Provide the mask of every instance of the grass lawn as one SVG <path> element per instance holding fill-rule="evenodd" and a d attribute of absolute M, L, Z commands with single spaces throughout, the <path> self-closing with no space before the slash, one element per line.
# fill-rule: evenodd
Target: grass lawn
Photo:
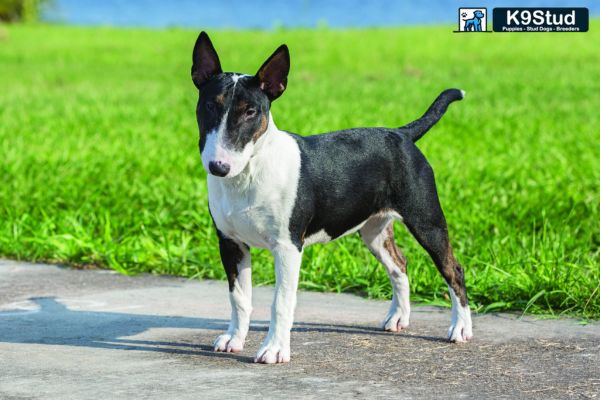
<path fill-rule="evenodd" d="M 266 32 L 210 32 L 225 70 L 253 73 L 282 41 L 290 45 L 292 68 L 287 92 L 272 107 L 279 128 L 308 135 L 355 126 L 398 126 L 419 117 L 442 89 L 456 87 L 467 90 L 467 99 L 453 105 L 439 124 L 417 143 L 434 168 L 456 255 L 465 267 L 471 302 L 478 311 L 511 310 L 600 318 L 600 51 L 600 21 L 593 21 L 587 34 L 452 34 L 452 26 L 364 30 L 301 30 Z M 225 279 L 216 238 L 207 209 L 207 190 L 197 148 L 198 135 L 194 112 L 197 93 L 190 79 L 191 51 L 198 32 L 189 30 L 152 30 L 39 26 L 0 26 L 0 256 L 11 258 L 100 265 L 126 273 L 151 272 L 201 278 Z M 356 234 L 325 246 L 316 245 L 305 250 L 300 286 L 306 289 L 356 292 L 377 298 L 391 298 L 391 289 L 383 268 L 372 257 Z M 400 224 L 396 224 L 396 240 L 408 258 L 413 300 L 449 304 L 444 283 L 427 255 Z M 272 259 L 267 251 L 253 250 L 255 284 L 274 283 Z"/>

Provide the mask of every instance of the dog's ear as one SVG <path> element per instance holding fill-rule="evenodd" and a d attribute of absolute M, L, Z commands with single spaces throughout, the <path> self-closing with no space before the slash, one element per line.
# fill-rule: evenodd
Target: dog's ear
<path fill-rule="evenodd" d="M 260 88 L 268 97 L 272 101 L 279 97 L 284 91 L 287 85 L 287 78 L 290 68 L 290 59 L 288 47 L 284 44 L 279 47 L 264 63 L 257 72 L 256 76 L 259 81 Z"/>
<path fill-rule="evenodd" d="M 193 51 L 193 63 L 191 72 L 193 82 L 198 89 L 212 77 L 221 73 L 222 70 L 218 56 L 211 41 L 205 31 L 202 31 L 196 41 Z"/>

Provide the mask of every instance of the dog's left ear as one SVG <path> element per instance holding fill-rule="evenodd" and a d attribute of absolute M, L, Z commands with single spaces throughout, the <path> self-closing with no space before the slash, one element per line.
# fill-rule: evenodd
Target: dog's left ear
<path fill-rule="evenodd" d="M 220 74 L 222 70 L 218 56 L 211 41 L 206 32 L 202 31 L 198 37 L 194 47 L 192 57 L 193 63 L 191 72 L 193 82 L 198 89 L 213 76 Z"/>
<path fill-rule="evenodd" d="M 288 47 L 284 44 L 279 47 L 265 62 L 260 68 L 256 75 L 259 81 L 260 88 L 268 97 L 272 101 L 279 97 L 284 91 L 287 85 L 287 78 L 290 68 L 290 59 Z"/>

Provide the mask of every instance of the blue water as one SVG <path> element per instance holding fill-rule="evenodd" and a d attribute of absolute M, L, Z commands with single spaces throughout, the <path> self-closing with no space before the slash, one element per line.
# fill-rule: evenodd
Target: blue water
<path fill-rule="evenodd" d="M 388 26 L 452 23 L 457 21 L 457 7 L 486 6 L 490 14 L 493 7 L 527 6 L 552 7 L 589 7 L 591 15 L 600 15 L 600 1 L 589 0 L 585 1 L 569 0 L 554 1 L 532 0 L 459 1 L 453 0 L 401 0 L 331 0 L 327 1 L 305 0 L 255 0 L 171 0 L 54 0 L 54 6 L 44 12 L 43 18 L 48 21 L 82 25 L 138 26 L 160 28 L 176 26 L 201 28 L 268 29 L 280 27 L 313 27 L 323 25 L 336 28 L 349 27 Z"/>

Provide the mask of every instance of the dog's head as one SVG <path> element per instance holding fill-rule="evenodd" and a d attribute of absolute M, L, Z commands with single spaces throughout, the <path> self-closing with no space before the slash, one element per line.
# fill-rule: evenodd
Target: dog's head
<path fill-rule="evenodd" d="M 484 17 L 484 13 L 480 10 L 478 10 L 474 11 L 474 14 L 473 14 L 475 18 L 482 18 Z"/>
<path fill-rule="evenodd" d="M 196 109 L 196 113 L 200 134 L 199 148 L 204 168 L 212 175 L 231 178 L 243 171 L 253 153 L 255 144 L 268 129 L 271 102 L 280 96 L 286 88 L 290 64 L 289 52 L 286 45 L 280 46 L 264 63 L 255 75 L 251 75 L 223 72 L 216 52 L 207 34 L 203 31 L 196 41 L 193 52 L 192 80 L 199 91 L 199 97 Z"/>

